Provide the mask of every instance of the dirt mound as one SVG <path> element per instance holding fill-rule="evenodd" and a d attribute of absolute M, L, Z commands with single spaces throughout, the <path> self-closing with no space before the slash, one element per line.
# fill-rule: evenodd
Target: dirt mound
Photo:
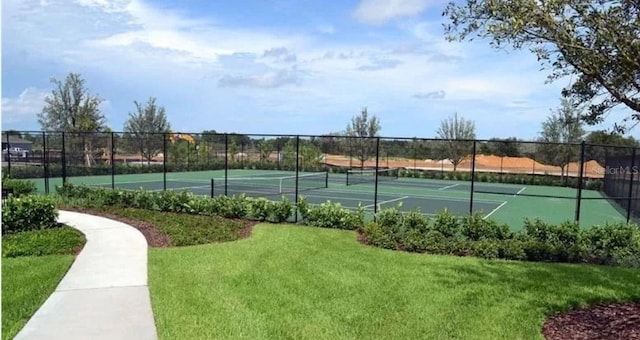
<path fill-rule="evenodd" d="M 561 168 L 558 166 L 547 165 L 527 157 L 502 157 L 491 155 L 477 155 L 475 165 L 477 171 L 532 174 L 542 174 L 561 175 Z M 449 171 L 453 170 L 453 166 L 449 160 L 436 160 L 430 159 L 418 160 L 398 158 L 391 158 L 381 157 L 379 160 L 379 167 L 415 168 L 425 170 L 444 170 Z M 342 155 L 334 155 L 328 154 L 325 158 L 325 163 L 333 166 L 350 167 L 359 167 L 362 163 L 357 159 Z M 604 174 L 604 168 L 597 162 L 592 160 L 585 163 L 585 177 L 594 178 L 602 178 Z M 456 166 L 458 171 L 471 171 L 471 157 L 469 157 Z M 568 165 L 568 170 L 569 176 L 577 177 L 579 173 L 579 163 L 575 162 Z M 373 160 L 367 160 L 364 164 L 365 167 L 375 167 L 376 163 L 374 158 Z"/>

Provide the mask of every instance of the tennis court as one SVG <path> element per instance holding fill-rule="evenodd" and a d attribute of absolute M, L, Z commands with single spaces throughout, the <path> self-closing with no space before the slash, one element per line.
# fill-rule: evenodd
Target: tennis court
<path fill-rule="evenodd" d="M 423 214 L 433 215 L 445 209 L 455 215 L 466 215 L 472 209 L 500 222 L 509 224 L 513 229 L 521 228 L 525 218 L 539 218 L 550 223 L 560 223 L 575 218 L 576 190 L 570 188 L 475 182 L 472 194 L 470 182 L 447 180 L 426 179 L 379 175 L 377 191 L 374 178 L 370 173 L 356 174 L 321 172 L 314 173 L 299 172 L 297 183 L 299 195 L 304 196 L 310 204 L 320 204 L 328 201 L 337 202 L 345 207 L 355 209 L 360 205 L 372 213 L 375 209 L 400 206 L 401 211 L 419 209 Z M 166 173 L 166 190 L 187 191 L 204 196 L 233 195 L 244 194 L 251 197 L 262 197 L 279 201 L 283 195 L 294 202 L 296 189 L 296 173 L 291 171 L 261 170 L 221 170 Z M 161 174 L 137 174 L 104 176 L 68 177 L 71 183 L 129 190 L 143 189 L 153 191 L 165 191 L 165 177 Z M 624 221 L 624 216 L 615 205 L 596 191 L 582 190 L 581 225 L 586 227 L 607 222 Z M 61 185 L 61 179 L 50 179 L 51 185 Z"/>

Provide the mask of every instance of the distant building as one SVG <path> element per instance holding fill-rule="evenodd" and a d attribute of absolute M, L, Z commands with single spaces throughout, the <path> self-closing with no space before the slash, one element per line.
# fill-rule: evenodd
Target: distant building
<path fill-rule="evenodd" d="M 19 137 L 14 135 L 10 135 L 2 134 L 1 140 L 2 146 L 2 157 L 5 161 L 9 155 L 13 158 L 16 157 L 27 157 L 27 154 L 31 152 L 33 146 L 33 142 Z"/>

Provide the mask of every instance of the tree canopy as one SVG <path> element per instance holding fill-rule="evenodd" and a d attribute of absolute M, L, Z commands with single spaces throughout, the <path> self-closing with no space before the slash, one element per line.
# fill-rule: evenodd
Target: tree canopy
<path fill-rule="evenodd" d="M 85 86 L 85 81 L 80 74 L 70 73 L 63 82 L 54 78 L 50 80 L 55 86 L 50 95 L 45 98 L 45 105 L 42 110 L 38 115 L 39 122 L 43 130 L 52 130 L 68 132 L 98 132 L 106 129 L 106 119 L 99 107 L 103 100 L 96 95 L 89 94 L 88 90 Z"/>
<path fill-rule="evenodd" d="M 136 101 L 133 102 L 136 107 L 136 112 L 129 113 L 129 117 L 124 126 L 125 136 L 135 150 L 139 152 L 148 161 L 162 151 L 164 144 L 164 137 L 162 133 L 170 132 L 170 124 L 167 119 L 165 108 L 161 106 L 156 106 L 156 98 L 149 98 L 145 105 Z"/>
<path fill-rule="evenodd" d="M 570 162 L 579 160 L 580 156 L 580 147 L 574 144 L 581 142 L 585 132 L 583 128 L 583 124 L 580 118 L 580 109 L 576 104 L 567 99 L 563 99 L 560 108 L 554 111 L 542 124 L 542 128 L 539 141 L 543 143 L 538 145 L 539 157 L 544 163 L 561 167 L 561 177 L 565 172 L 565 168 Z"/>
<path fill-rule="evenodd" d="M 587 0 L 583 1 L 563 0 L 542 1 L 536 0 L 468 0 L 460 4 L 451 1 L 443 13 L 449 20 L 444 29 L 449 40 L 473 40 L 474 36 L 490 39 L 490 45 L 497 48 L 509 45 L 516 49 L 527 48 L 536 55 L 543 66 L 551 69 L 549 82 L 567 76 L 576 76 L 575 81 L 561 92 L 564 97 L 570 98 L 578 104 L 590 104 L 582 119 L 589 125 L 600 124 L 611 109 L 622 104 L 631 110 L 631 114 L 613 125 L 614 131 L 625 133 L 628 120 L 640 120 L 640 29 L 640 1 L 629 1 Z"/>
<path fill-rule="evenodd" d="M 364 162 L 375 154 L 375 141 L 372 137 L 377 137 L 381 129 L 379 120 L 375 115 L 369 116 L 366 106 L 359 115 L 352 117 L 350 124 L 347 125 L 345 132 L 345 136 L 352 137 L 347 139 L 347 141 L 351 148 L 351 152 L 355 154 L 358 159 L 361 163 L 361 167 L 364 167 Z"/>
<path fill-rule="evenodd" d="M 457 166 L 468 156 L 472 153 L 473 141 L 470 140 L 475 139 L 475 122 L 459 117 L 457 113 L 447 119 L 442 120 L 437 132 L 438 137 L 444 140 L 443 151 L 444 159 L 448 159 L 452 164 L 455 172 L 457 170 Z"/>

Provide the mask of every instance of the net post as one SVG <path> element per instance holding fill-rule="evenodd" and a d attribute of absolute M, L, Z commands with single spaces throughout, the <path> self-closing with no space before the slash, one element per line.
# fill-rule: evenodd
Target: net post
<path fill-rule="evenodd" d="M 327 170 L 325 170 L 325 188 L 328 188 L 329 175 L 329 171 Z"/>
<path fill-rule="evenodd" d="M 376 159 L 375 176 L 374 197 L 374 215 L 377 214 L 377 205 L 378 189 L 378 185 L 379 165 L 379 153 L 380 139 L 378 136 L 376 139 Z"/>
<path fill-rule="evenodd" d="M 211 182 L 210 197 L 213 198 L 214 198 L 214 180 L 212 177 Z"/>
<path fill-rule="evenodd" d="M 630 180 L 628 196 L 627 205 L 626 223 L 629 223 L 631 216 L 631 210 L 633 190 L 634 170 L 635 172 L 634 167 L 636 155 L 636 148 L 633 148 L 632 151 L 631 168 L 629 169 L 630 175 Z"/>
<path fill-rule="evenodd" d="M 579 172 L 577 194 L 576 201 L 575 222 L 579 225 L 582 194 L 582 190 L 584 173 L 584 169 L 585 149 L 586 144 L 584 140 L 581 142 L 580 161 L 580 168 Z M 568 167 L 567 169 L 567 184 L 568 182 Z"/>
<path fill-rule="evenodd" d="M 63 186 L 67 184 L 66 167 L 67 166 L 66 161 L 66 153 L 65 138 L 65 134 L 64 130 L 61 134 L 62 149 L 61 153 L 62 169 L 62 180 Z"/>
<path fill-rule="evenodd" d="M 296 165 L 295 186 L 295 205 L 296 207 L 295 212 L 295 216 L 294 221 L 298 223 L 298 211 L 297 206 L 298 206 L 299 176 L 299 145 L 300 137 L 298 134 L 296 137 Z"/>
<path fill-rule="evenodd" d="M 227 184 L 228 172 L 228 147 L 229 142 L 228 133 L 225 133 L 225 158 L 224 177 L 224 195 L 227 196 L 228 192 L 227 188 L 228 182 Z"/>
<path fill-rule="evenodd" d="M 47 137 L 44 131 L 42 132 L 43 144 L 43 151 L 42 160 L 43 170 L 44 186 L 45 194 L 49 194 L 50 190 L 49 189 L 48 168 L 47 148 L 47 144 L 46 141 Z"/>
<path fill-rule="evenodd" d="M 112 190 L 115 190 L 115 163 L 114 159 L 115 145 L 115 134 L 112 130 L 111 135 L 111 149 L 110 154 L 111 174 L 111 178 Z"/>
<path fill-rule="evenodd" d="M 476 148 L 476 140 L 473 140 L 472 152 L 471 171 L 471 182 L 470 195 L 469 210 L 469 214 L 472 215 L 473 213 L 474 190 L 475 178 L 475 170 Z"/>
<path fill-rule="evenodd" d="M 166 191 L 167 187 L 166 179 L 167 171 L 167 160 L 168 156 L 167 151 L 167 134 L 166 132 L 162 134 L 163 136 L 163 190 Z"/>

